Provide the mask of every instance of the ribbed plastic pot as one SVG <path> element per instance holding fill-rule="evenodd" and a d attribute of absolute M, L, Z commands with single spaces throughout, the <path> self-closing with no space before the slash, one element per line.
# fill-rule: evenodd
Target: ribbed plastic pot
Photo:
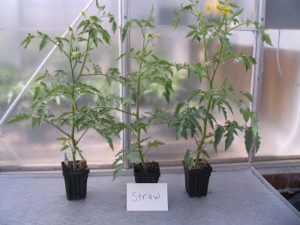
<path fill-rule="evenodd" d="M 157 164 L 156 171 L 154 172 L 149 172 L 142 170 L 144 171 L 138 171 L 137 168 L 136 164 L 134 164 L 134 172 L 135 182 L 138 183 L 158 183 L 160 175 L 160 168 L 158 163 L 155 164 Z"/>
<path fill-rule="evenodd" d="M 62 163 L 62 170 L 64 178 L 67 197 L 68 200 L 74 200 L 87 198 L 86 197 L 87 181 L 89 170 L 89 169 L 77 171 L 70 171 L 64 170 L 65 165 L 63 161 Z"/>
<path fill-rule="evenodd" d="M 212 167 L 208 164 L 206 165 L 208 166 L 201 169 L 193 169 L 189 170 L 185 165 L 183 161 L 184 170 L 185 174 L 185 187 L 186 191 L 190 197 L 197 197 L 206 196 L 207 194 L 209 179 L 212 171 Z"/>

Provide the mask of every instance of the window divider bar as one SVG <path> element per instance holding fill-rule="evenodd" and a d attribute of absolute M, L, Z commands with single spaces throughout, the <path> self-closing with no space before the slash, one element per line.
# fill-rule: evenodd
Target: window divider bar
<path fill-rule="evenodd" d="M 253 101 L 251 104 L 251 108 L 252 112 L 254 112 L 256 117 L 258 117 L 260 98 L 260 94 L 262 78 L 263 66 L 263 60 L 264 44 L 262 40 L 262 36 L 258 30 L 256 30 L 254 34 L 254 39 L 253 56 L 255 57 L 257 64 L 253 65 L 252 72 L 251 89 L 251 93 L 253 97 Z M 256 0 L 256 20 L 258 21 L 259 25 L 264 25 L 265 21 L 265 14 L 266 0 Z M 248 155 L 248 162 L 252 164 L 255 160 L 255 144 L 254 144 L 251 149 Z"/>
<path fill-rule="evenodd" d="M 122 42 L 122 30 L 124 26 L 128 20 L 129 16 L 129 0 L 119 0 L 119 55 L 121 55 L 129 51 L 130 45 L 130 35 L 127 35 L 126 39 Z M 129 59 L 125 54 L 119 61 L 119 67 L 121 75 L 121 76 L 126 77 L 130 69 L 130 63 Z M 131 135 L 130 130 L 127 128 L 122 131 L 121 138 L 122 149 L 130 149 L 131 147 Z M 124 98 L 128 98 L 130 97 L 130 93 L 128 87 L 126 87 L 121 84 L 120 85 L 120 96 Z M 128 124 L 131 122 L 131 118 L 130 114 L 122 112 L 121 115 L 122 113 L 121 121 L 124 123 Z M 123 158 L 123 165 L 124 169 L 129 169 L 130 167 L 130 161 L 125 159 L 124 160 L 124 155 Z M 132 111 L 130 105 L 125 106 L 123 103 L 121 106 L 122 111 L 128 112 Z"/>

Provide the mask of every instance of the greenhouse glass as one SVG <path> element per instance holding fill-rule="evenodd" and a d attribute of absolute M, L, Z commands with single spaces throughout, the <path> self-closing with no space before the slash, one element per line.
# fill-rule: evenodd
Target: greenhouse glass
<path fill-rule="evenodd" d="M 86 6 L 89 1 L 76 0 L 72 1 L 58 0 L 47 0 L 43 1 L 35 0 L 5 0 L 0 2 L 0 43 L 1 47 L 0 58 L 0 92 L 1 96 L 0 103 L 0 114 L 2 118 L 5 111 L 15 98 L 35 70 L 48 53 L 52 47 L 50 44 L 42 51 L 38 53 L 38 42 L 35 42 L 25 50 L 19 45 L 28 33 L 34 33 L 38 30 L 51 35 L 61 36 L 82 10 Z M 62 158 L 63 153 L 59 151 L 61 143 L 55 140 L 59 135 L 56 130 L 49 126 L 43 125 L 39 128 L 32 129 L 31 124 L 26 122 L 9 125 L 4 125 L 1 130 L 2 134 L 0 141 L 0 166 L 4 165 L 15 166 L 49 166 L 58 165 Z M 110 164 L 114 159 L 115 153 L 111 151 L 107 143 L 93 132 L 89 132 L 81 144 L 87 154 L 86 157 L 90 164 Z M 109 67 L 118 67 L 116 60 L 118 56 L 118 35 L 112 35 L 112 47 L 101 47 L 96 54 L 92 55 L 93 60 L 102 66 L 103 72 Z M 56 50 L 40 71 L 39 76 L 47 69 L 51 73 L 59 68 L 63 69 L 67 64 L 61 56 Z M 29 111 L 30 91 L 29 87 L 11 114 L 26 112 Z M 118 1 L 101 1 L 116 18 L 117 16 Z M 119 89 L 118 85 L 113 85 L 111 89 L 104 90 L 109 93 L 119 94 Z M 93 4 L 87 12 L 87 15 L 92 14 L 95 10 Z M 120 141 L 116 139 L 114 144 L 116 149 L 120 149 Z M 106 84 L 99 84 L 101 87 Z"/>
<path fill-rule="evenodd" d="M 53 35 L 62 35 L 68 27 L 90 0 L 1 0 L 0 7 L 0 119 L 35 70 L 51 49 L 50 45 L 42 51 L 38 52 L 38 42 L 35 43 L 25 50 L 19 46 L 28 33 L 34 33 L 38 30 Z M 300 115 L 299 92 L 300 88 L 299 69 L 300 46 L 297 42 L 300 32 L 296 30 L 285 30 L 280 32 L 280 37 L 278 30 L 268 30 L 273 43 L 273 47 L 265 46 L 260 101 L 258 109 L 260 122 L 261 148 L 256 156 L 299 156 Z M 63 154 L 59 151 L 60 143 L 54 139 L 59 135 L 53 128 L 44 125 L 37 129 L 32 129 L 30 123 L 19 123 L 11 125 L 2 125 L 0 132 L 0 166 L 58 166 Z M 146 18 L 153 6 L 156 29 L 152 32 L 160 33 L 160 39 L 156 40 L 156 51 L 161 58 L 178 63 L 198 61 L 202 56 L 202 47 L 186 38 L 187 29 L 186 25 L 194 22 L 188 17 L 182 17 L 182 24 L 174 31 L 171 26 L 174 16 L 173 11 L 180 8 L 180 3 L 187 3 L 187 0 L 128 0 L 129 10 L 129 18 Z M 165 126 L 160 125 L 149 129 L 149 135 L 167 144 L 149 153 L 150 159 L 162 162 L 180 162 L 187 148 L 194 148 L 193 143 L 182 139 L 175 141 L 175 131 Z M 186 98 L 192 89 L 198 88 L 193 80 L 183 80 L 184 74 L 179 72 L 174 75 L 174 92 L 168 105 L 160 92 L 149 92 L 142 100 L 142 111 L 150 111 L 157 107 L 165 107 L 173 110 L 177 102 Z M 90 164 L 111 164 L 114 160 L 116 153 L 110 150 L 107 143 L 91 131 L 82 143 L 86 154 L 86 158 Z M 241 90 L 251 91 L 251 71 L 246 72 L 242 63 L 234 61 L 229 61 L 221 66 L 216 80 L 227 77 L 229 83 L 234 84 L 237 93 Z M 233 33 L 231 40 L 236 53 L 242 51 L 249 55 L 253 54 L 255 43 L 255 36 L 254 27 L 242 27 Z M 119 66 L 117 59 L 121 48 L 118 31 L 112 38 L 112 47 L 101 47 L 93 57 L 105 69 Z M 248 156 L 244 146 L 243 134 L 236 139 L 230 150 L 225 153 L 222 145 L 217 155 L 212 148 L 208 150 L 212 159 L 246 160 Z M 257 1 L 241 0 L 233 1 L 244 9 L 239 19 L 255 19 L 255 10 Z M 46 68 L 51 72 L 59 68 L 64 68 L 66 64 L 56 50 L 39 73 L 42 74 Z M 10 115 L 29 111 L 30 89 L 28 89 Z M 118 19 L 120 1 L 114 0 L 106 0 L 100 2 Z M 130 42 L 128 48 L 139 48 L 140 36 L 135 26 L 130 33 Z M 112 88 L 105 89 L 106 93 L 120 94 L 119 85 L 113 84 Z M 115 139 L 114 144 L 116 152 L 122 148 L 122 143 L 120 139 Z M 204 0 L 200 2 L 203 8 L 208 4 L 215 4 L 218 0 Z M 95 10 L 93 3 L 86 14 L 92 14 Z M 280 47 L 277 52 L 277 37 L 281 38 Z M 136 65 L 130 60 L 130 69 L 134 70 Z M 218 46 L 213 44 L 211 48 L 212 53 Z M 242 119 L 233 115 L 234 120 Z M 103 87 L 103 83 L 98 86 Z"/>
<path fill-rule="evenodd" d="M 273 48 L 265 46 L 264 61 L 264 66 L 259 113 L 262 141 L 261 151 L 258 154 L 258 156 L 292 156 L 299 155 L 299 150 L 300 144 L 299 140 L 300 130 L 299 124 L 300 116 L 299 100 L 300 88 L 300 72 L 299 68 L 300 50 L 300 46 L 299 42 L 300 32 L 299 30 L 269 30 L 268 32 L 271 37 L 273 44 Z"/>
<path fill-rule="evenodd" d="M 179 25 L 177 29 L 173 30 L 171 26 L 174 15 L 173 10 L 180 8 L 181 1 L 158 1 L 130 0 L 130 17 L 135 18 L 145 18 L 149 15 L 152 5 L 154 10 L 154 24 L 158 27 L 152 31 L 155 33 L 161 33 L 161 38 L 157 40 L 155 48 L 159 56 L 172 62 L 181 63 L 187 62 L 187 63 L 199 61 L 202 55 L 201 46 L 185 37 L 188 31 L 187 27 Z M 160 140 L 167 144 L 158 149 L 149 152 L 149 158 L 158 161 L 181 161 L 187 148 L 196 149 L 192 141 L 187 141 L 183 139 L 176 141 L 175 136 L 175 130 L 169 128 L 165 125 L 161 125 L 152 128 L 148 133 L 147 137 L 151 136 L 155 139 Z M 186 98 L 190 93 L 190 91 L 198 87 L 194 85 L 198 81 L 192 80 L 187 81 L 183 79 L 184 75 L 181 73 L 176 73 L 174 77 L 174 94 L 169 105 L 167 104 L 162 95 L 154 97 L 151 92 L 143 98 L 143 111 L 149 111 L 154 108 L 164 107 L 173 109 L 177 102 Z M 251 80 L 251 71 L 245 72 L 244 64 L 230 61 L 220 67 L 220 71 L 217 75 L 219 79 L 223 76 L 227 76 L 228 82 L 241 89 L 236 91 L 237 93 L 241 90 L 250 92 Z M 244 144 L 242 135 L 239 135 L 228 152 L 224 152 L 224 146 L 220 146 L 220 151 L 216 154 L 212 148 L 208 150 L 211 159 L 238 158 L 247 158 L 247 153 Z M 236 52 L 244 52 L 251 55 L 253 51 L 253 44 L 254 42 L 253 33 L 241 30 L 233 33 L 231 40 Z M 254 1 L 235 1 L 242 7 L 246 8 L 241 17 L 254 18 Z M 139 43 L 141 43 L 141 37 L 137 28 L 131 32 L 131 47 L 136 48 L 140 48 Z M 183 17 L 181 25 L 193 24 L 190 18 Z M 208 3 L 214 5 L 213 1 L 203 1 L 203 8 Z M 137 66 L 131 63 L 132 70 Z M 212 51 L 218 46 L 211 46 Z M 160 97 L 157 102 L 156 97 Z"/>

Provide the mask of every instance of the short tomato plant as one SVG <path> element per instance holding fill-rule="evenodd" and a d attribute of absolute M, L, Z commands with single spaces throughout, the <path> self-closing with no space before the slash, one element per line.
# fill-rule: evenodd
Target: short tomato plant
<path fill-rule="evenodd" d="M 114 79 L 119 70 L 112 68 L 108 69 L 108 72 L 104 73 L 99 65 L 93 62 L 90 57 L 92 52 L 97 50 L 100 45 L 105 44 L 110 45 L 110 32 L 102 26 L 103 22 L 108 22 L 111 26 L 113 33 L 116 29 L 116 23 L 113 16 L 105 10 L 105 6 L 100 6 L 96 0 L 96 6 L 98 10 L 98 14 L 87 17 L 86 12 L 81 12 L 84 18 L 74 31 L 70 26 L 68 37 L 53 37 L 41 32 L 37 32 L 37 35 L 29 34 L 22 44 L 26 49 L 33 39 L 40 39 L 39 50 L 42 50 L 49 42 L 57 46 L 61 55 L 66 59 L 68 65 L 68 69 L 57 69 L 54 75 L 47 71 L 35 80 L 32 86 L 34 89 L 30 113 L 17 115 L 7 123 L 17 122 L 26 119 L 31 119 L 33 127 L 39 126 L 43 123 L 49 124 L 58 130 L 62 136 L 57 138 L 62 144 L 61 151 L 70 150 L 72 155 L 72 161 L 73 169 L 76 169 L 76 155 L 78 154 L 81 159 L 85 161 L 82 150 L 79 148 L 79 144 L 82 139 L 91 128 L 95 130 L 105 139 L 113 150 L 113 144 L 112 137 L 118 135 L 123 126 L 121 123 L 117 123 L 114 116 L 115 105 L 119 99 L 107 95 L 100 90 L 93 84 L 98 79 Z"/>

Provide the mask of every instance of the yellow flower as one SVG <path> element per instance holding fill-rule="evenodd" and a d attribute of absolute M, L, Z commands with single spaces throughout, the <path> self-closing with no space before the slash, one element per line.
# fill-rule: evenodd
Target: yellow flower
<path fill-rule="evenodd" d="M 72 27 L 68 27 L 69 32 L 70 31 L 73 31 Z"/>
<path fill-rule="evenodd" d="M 91 64 L 92 64 L 92 61 L 89 59 L 88 63 Z"/>
<path fill-rule="evenodd" d="M 82 11 L 81 14 L 82 16 L 86 16 L 86 15 L 85 11 Z"/>
<path fill-rule="evenodd" d="M 224 14 L 228 14 L 230 11 L 230 7 L 225 7 L 223 10 L 223 12 Z"/>
<path fill-rule="evenodd" d="M 208 66 L 210 65 L 210 61 L 206 61 L 205 63 L 207 67 Z"/>
<path fill-rule="evenodd" d="M 205 9 L 206 13 L 207 12 L 211 9 L 210 6 L 206 6 Z"/>
<path fill-rule="evenodd" d="M 66 140 L 63 140 L 61 144 L 62 146 L 66 145 Z"/>
<path fill-rule="evenodd" d="M 221 9 L 221 5 L 222 4 L 218 3 L 216 4 L 216 8 L 220 10 Z"/>
<path fill-rule="evenodd" d="M 154 38 L 152 37 L 154 37 L 152 32 L 149 32 L 147 35 L 147 36 L 150 40 Z"/>
<path fill-rule="evenodd" d="M 159 32 L 157 35 L 156 33 L 156 37 L 159 39 L 161 35 L 160 34 Z"/>

